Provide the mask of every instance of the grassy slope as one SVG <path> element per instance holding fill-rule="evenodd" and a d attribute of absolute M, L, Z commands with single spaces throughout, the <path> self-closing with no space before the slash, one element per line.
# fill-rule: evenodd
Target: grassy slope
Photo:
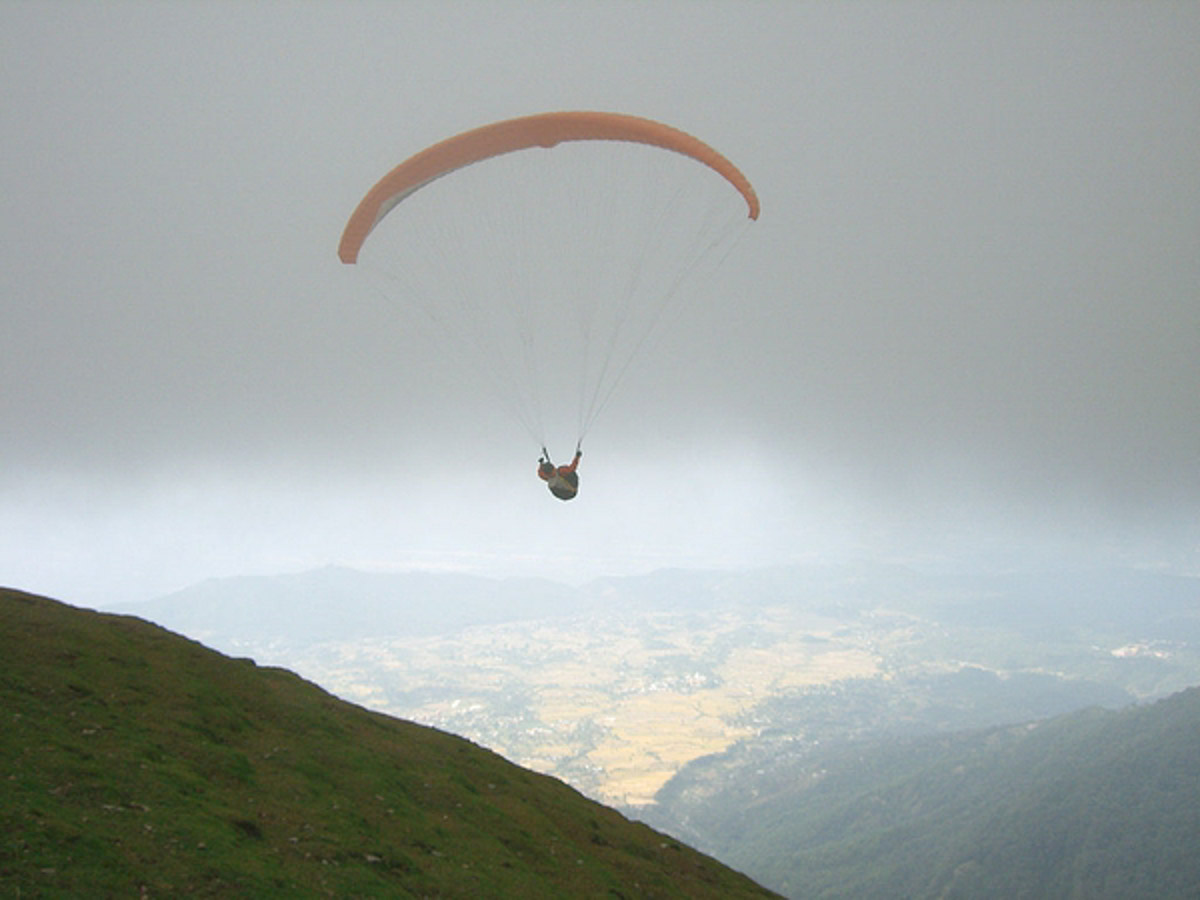
<path fill-rule="evenodd" d="M 83 611 L 46 599 L 0 588 L 0 893 L 6 896 L 133 896 L 138 893 L 181 896 L 714 897 L 771 896 L 747 879 L 710 859 L 583 797 L 557 780 L 528 772 L 462 739 L 348 705 L 288 672 L 233 660 L 137 619 Z"/>

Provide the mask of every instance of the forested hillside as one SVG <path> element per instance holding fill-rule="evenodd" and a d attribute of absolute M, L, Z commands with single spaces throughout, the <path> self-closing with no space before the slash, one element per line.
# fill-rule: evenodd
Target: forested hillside
<path fill-rule="evenodd" d="M 1081 898 L 1196 897 L 1200 892 L 1200 691 L 1193 688 L 1153 704 L 1116 711 L 1093 709 L 1028 724 L 949 734 L 849 741 L 814 747 L 774 761 L 739 759 L 736 751 L 689 767 L 660 793 L 660 807 L 647 814 L 657 825 L 692 835 L 699 845 L 768 885 L 792 897 L 1076 897 Z"/>

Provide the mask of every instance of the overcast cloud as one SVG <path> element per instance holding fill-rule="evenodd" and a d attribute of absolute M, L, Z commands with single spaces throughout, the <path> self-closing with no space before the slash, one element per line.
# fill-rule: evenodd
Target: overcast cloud
<path fill-rule="evenodd" d="M 428 566 L 577 578 L 670 565 L 734 565 L 866 555 L 894 559 L 1107 559 L 1196 571 L 1200 541 L 1200 5 L 1193 3 L 59 3 L 0 4 L 4 99 L 0 107 L 0 582 L 85 603 L 138 599 L 213 575 L 291 570 L 317 565 Z M 735 161 L 756 185 L 764 209 L 683 324 L 627 384 L 589 436 L 581 497 L 559 505 L 531 475 L 537 450 L 425 336 L 389 320 L 335 250 L 343 223 L 367 187 L 402 158 L 447 135 L 511 115 L 570 108 L 624 111 L 666 121 L 702 137 Z"/>

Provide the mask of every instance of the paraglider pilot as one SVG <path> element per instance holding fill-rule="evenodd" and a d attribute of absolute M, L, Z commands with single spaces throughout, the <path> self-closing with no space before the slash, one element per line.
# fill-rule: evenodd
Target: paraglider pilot
<path fill-rule="evenodd" d="M 542 448 L 542 455 L 539 459 L 538 476 L 547 483 L 548 488 L 553 495 L 559 499 L 565 501 L 574 498 L 578 491 L 579 480 L 576 470 L 581 458 L 581 449 L 577 446 L 573 460 L 570 464 L 556 467 L 550 460 L 545 447 Z"/>

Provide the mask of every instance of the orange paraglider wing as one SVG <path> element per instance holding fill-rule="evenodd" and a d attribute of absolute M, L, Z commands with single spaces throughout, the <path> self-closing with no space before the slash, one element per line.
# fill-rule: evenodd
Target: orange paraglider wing
<path fill-rule="evenodd" d="M 608 140 L 641 143 L 673 151 L 694 158 L 723 176 L 745 199 L 751 219 L 758 219 L 759 202 L 751 184 L 731 162 L 708 145 L 684 132 L 664 124 L 640 117 L 605 112 L 569 111 L 539 114 L 502 121 L 471 130 L 440 142 L 412 156 L 390 172 L 367 193 L 348 221 L 339 244 L 339 257 L 343 263 L 355 263 L 362 245 L 375 226 L 398 204 L 434 179 L 474 163 L 503 154 L 535 147 L 549 148 L 566 141 Z"/>

